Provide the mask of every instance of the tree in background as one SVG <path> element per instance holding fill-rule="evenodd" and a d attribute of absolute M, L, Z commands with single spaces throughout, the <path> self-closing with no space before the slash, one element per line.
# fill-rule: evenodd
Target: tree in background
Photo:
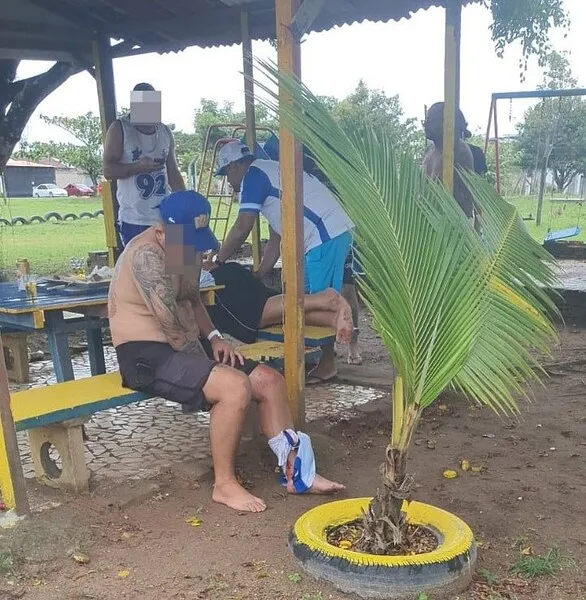
<path fill-rule="evenodd" d="M 0 173 L 2 173 L 31 116 L 42 101 L 54 91 L 72 75 L 85 69 L 74 63 L 57 62 L 45 72 L 25 79 L 17 80 L 17 71 L 20 60 L 0 60 Z"/>
<path fill-rule="evenodd" d="M 354 92 L 341 101 L 330 98 L 326 98 L 326 104 L 332 113 L 333 118 L 345 132 L 356 131 L 357 126 L 365 126 L 381 132 L 390 139 L 394 140 L 398 151 L 410 151 L 420 159 L 425 148 L 425 139 L 416 119 L 406 119 L 398 95 L 388 96 L 382 91 L 369 89 L 364 81 L 360 80 Z"/>
<path fill-rule="evenodd" d="M 98 184 L 98 179 L 102 172 L 102 156 L 103 152 L 102 133 L 100 117 L 89 112 L 75 117 L 56 116 L 50 117 L 41 114 L 41 119 L 46 123 L 60 128 L 76 139 L 76 143 L 34 142 L 30 144 L 23 143 L 17 155 L 20 158 L 35 160 L 54 158 L 69 166 L 78 168 L 90 177 L 94 185 Z"/>
<path fill-rule="evenodd" d="M 557 98 L 544 99 L 535 106 L 526 111 L 523 122 L 519 126 L 519 143 L 521 151 L 522 165 L 527 171 L 540 174 L 540 180 L 536 221 L 537 226 L 541 225 L 543 202 L 547 173 L 550 169 L 558 192 L 564 191 L 577 174 L 586 173 L 586 103 L 581 97 L 561 97 Z M 547 58 L 545 75 L 541 90 L 555 90 L 576 88 L 578 83 L 572 74 L 568 60 L 564 55 L 554 52 Z"/>

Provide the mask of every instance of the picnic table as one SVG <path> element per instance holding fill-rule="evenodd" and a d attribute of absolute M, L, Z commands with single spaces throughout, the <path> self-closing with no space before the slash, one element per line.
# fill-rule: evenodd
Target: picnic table
<path fill-rule="evenodd" d="M 17 282 L 0 283 L 0 328 L 3 332 L 46 333 L 57 381 L 62 382 L 74 379 L 73 367 L 69 347 L 69 334 L 81 331 L 86 332 L 91 372 L 92 376 L 106 373 L 101 329 L 107 325 L 107 287 L 73 293 L 66 290 L 49 291 L 38 285 L 37 297 L 33 300 L 27 298 L 26 293 L 18 290 Z M 216 291 L 223 286 L 210 286 L 200 289 L 204 304 L 213 304 Z"/>

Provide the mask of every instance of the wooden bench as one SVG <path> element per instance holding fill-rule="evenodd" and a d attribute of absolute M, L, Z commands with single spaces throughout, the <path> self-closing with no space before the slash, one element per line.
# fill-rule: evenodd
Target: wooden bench
<path fill-rule="evenodd" d="M 150 395 L 123 388 L 119 372 L 115 372 L 11 393 L 11 407 L 16 431 L 28 431 L 32 458 L 37 479 L 50 486 L 76 492 L 87 492 L 89 488 L 89 472 L 86 464 L 83 434 L 83 426 L 94 413 L 149 399 Z M 276 368 L 283 367 L 284 345 L 277 342 L 265 341 L 239 347 L 246 358 L 269 364 Z M 308 360 L 319 360 L 320 348 L 310 347 L 305 349 Z M 61 458 L 61 468 L 50 457 L 51 446 L 57 450 Z"/>
<path fill-rule="evenodd" d="M 330 327 L 306 326 L 304 330 L 305 347 L 317 347 L 326 346 L 334 343 L 336 336 L 336 330 Z M 283 326 L 281 325 L 258 330 L 258 340 L 268 340 L 276 342 L 284 342 Z"/>

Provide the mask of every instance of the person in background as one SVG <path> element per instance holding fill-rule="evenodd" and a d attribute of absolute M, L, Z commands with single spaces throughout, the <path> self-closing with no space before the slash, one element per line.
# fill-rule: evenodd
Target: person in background
<path fill-rule="evenodd" d="M 433 105 L 428 109 L 424 123 L 425 137 L 433 143 L 426 150 L 423 160 L 423 167 L 426 173 L 433 179 L 442 180 L 443 176 L 443 127 L 444 103 L 440 102 Z M 455 168 L 466 169 L 474 172 L 474 160 L 472 152 L 468 144 L 463 141 L 468 133 L 466 121 L 461 110 L 457 108 L 456 120 Z M 477 227 L 477 214 L 472 196 L 456 169 L 454 177 L 454 197 L 473 226 Z"/>
<path fill-rule="evenodd" d="M 280 169 L 278 161 L 258 160 L 240 140 L 234 140 L 225 144 L 219 152 L 217 175 L 225 175 L 233 189 L 240 194 L 240 209 L 237 219 L 217 255 L 217 263 L 223 264 L 238 250 L 249 235 L 259 214 L 263 214 L 269 224 L 270 238 L 266 246 L 257 274 L 261 279 L 273 268 L 280 255 L 281 227 L 281 192 Z M 354 225 L 330 190 L 315 177 L 304 172 L 303 177 L 305 279 L 305 293 L 314 294 L 331 288 L 340 293 L 343 284 L 344 264 L 352 243 L 352 232 Z M 334 345 L 323 348 L 322 359 L 319 364 L 310 374 L 309 383 L 318 383 L 330 380 L 336 376 Z"/>
<path fill-rule="evenodd" d="M 104 145 L 103 172 L 106 179 L 117 181 L 117 200 L 119 207 L 118 221 L 123 245 L 127 244 L 134 237 L 159 221 L 158 206 L 164 197 L 172 191 L 180 191 L 186 188 L 176 160 L 173 135 L 167 126 L 159 122 L 146 125 L 134 125 L 128 115 L 114 121 L 109 127 Z M 135 86 L 133 91 L 155 91 L 153 85 L 146 83 L 140 83 Z"/>
<path fill-rule="evenodd" d="M 206 307 L 211 318 L 218 329 L 245 343 L 257 342 L 258 329 L 284 324 L 283 303 L 283 295 L 268 287 L 247 268 L 236 262 L 227 262 L 220 265 L 210 262 L 204 262 L 203 269 L 211 275 L 214 284 L 223 287 L 215 292 L 216 300 L 215 305 Z M 305 320 L 306 325 L 333 327 L 336 331 L 336 342 L 343 344 L 350 343 L 352 332 L 352 315 L 351 308 L 341 295 L 331 288 L 321 292 L 304 296 Z"/>

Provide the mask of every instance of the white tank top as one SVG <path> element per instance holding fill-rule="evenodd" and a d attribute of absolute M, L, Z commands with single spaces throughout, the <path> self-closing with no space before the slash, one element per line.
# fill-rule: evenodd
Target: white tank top
<path fill-rule="evenodd" d="M 166 166 L 166 162 L 171 143 L 171 133 L 165 125 L 156 124 L 154 134 L 144 134 L 139 131 L 127 119 L 123 118 L 119 120 L 122 126 L 123 142 L 123 150 L 121 163 L 130 163 L 137 162 L 141 157 L 146 156 L 154 159 L 163 160 L 161 170 L 117 180 L 117 198 L 119 206 L 119 221 L 131 224 L 149 226 L 155 224 L 159 218 L 159 212 L 157 208 L 163 198 L 171 191 L 169 187 Z"/>

